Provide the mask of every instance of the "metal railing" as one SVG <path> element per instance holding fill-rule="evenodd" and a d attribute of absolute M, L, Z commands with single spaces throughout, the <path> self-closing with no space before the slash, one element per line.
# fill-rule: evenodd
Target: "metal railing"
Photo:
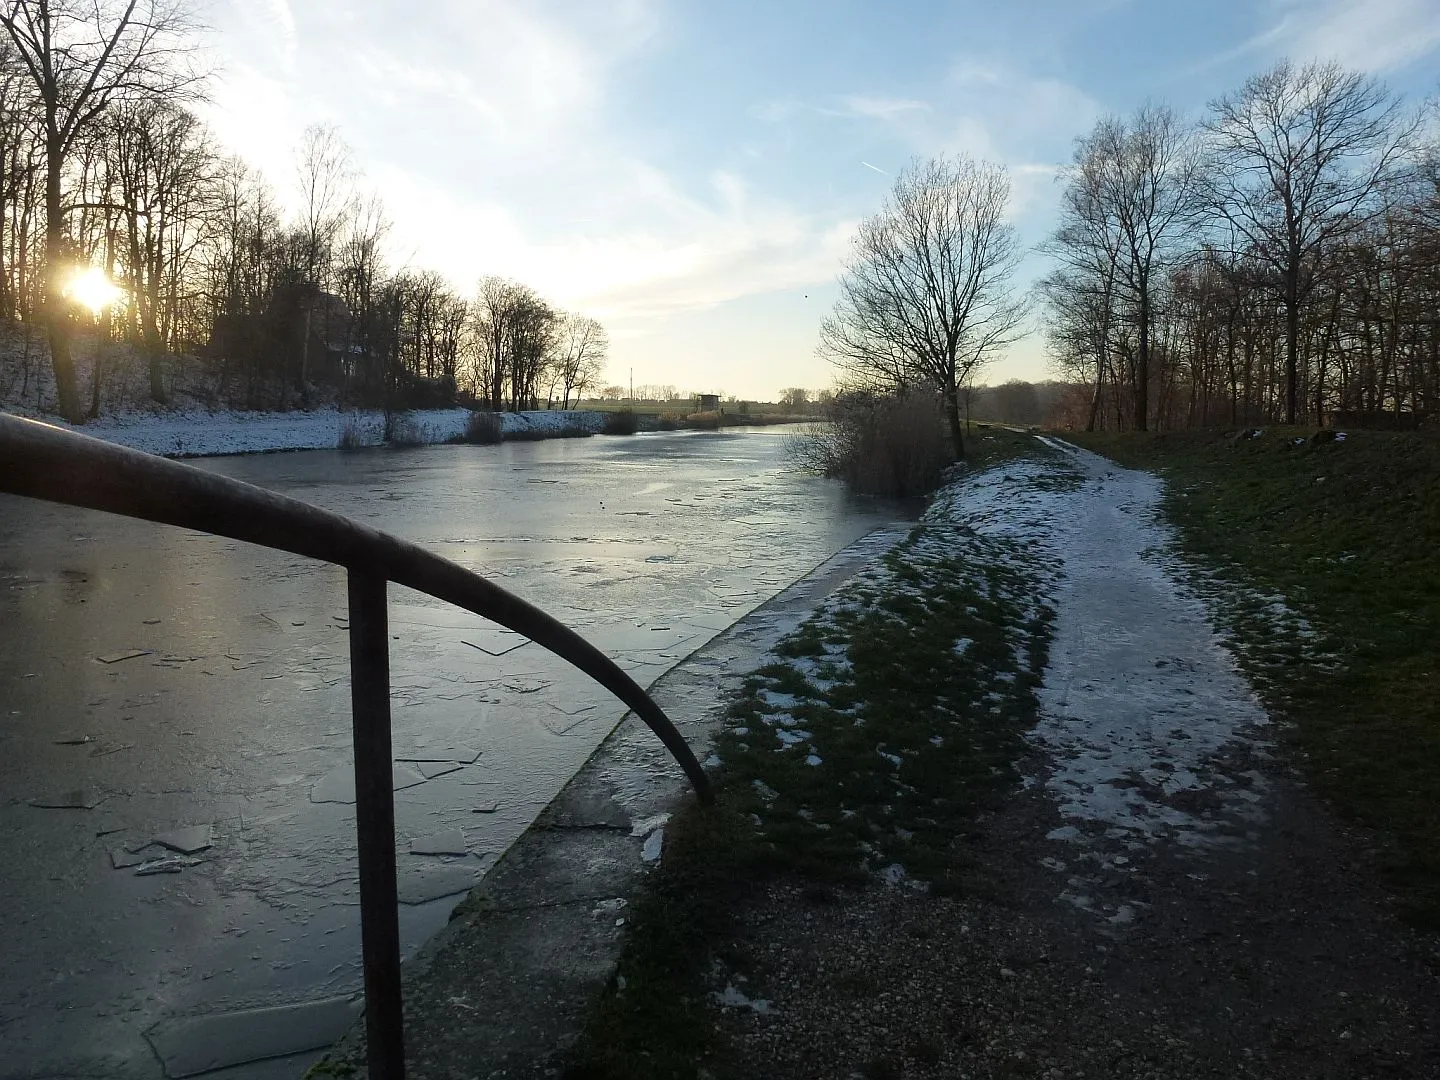
<path fill-rule="evenodd" d="M 342 516 L 252 485 L 42 423 L 0 413 L 0 492 L 92 509 L 207 532 L 340 565 L 347 570 L 357 832 L 368 1063 L 372 1080 L 399 1080 L 405 1076 L 390 723 L 387 582 L 394 581 L 475 613 L 521 634 L 559 656 L 608 689 L 653 730 L 681 766 L 702 800 L 711 797 L 706 774 L 677 730 L 648 694 L 603 653 L 556 619 L 473 572 L 413 544 Z"/>

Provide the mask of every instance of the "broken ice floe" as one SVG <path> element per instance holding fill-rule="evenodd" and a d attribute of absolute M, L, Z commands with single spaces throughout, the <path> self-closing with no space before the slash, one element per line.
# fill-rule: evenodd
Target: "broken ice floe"
<path fill-rule="evenodd" d="M 410 846 L 410 853 L 418 855 L 445 855 L 462 856 L 468 854 L 468 846 L 463 832 L 457 828 L 428 836 L 412 839 Z"/>
<path fill-rule="evenodd" d="M 178 873 L 187 868 L 200 865 L 204 860 L 180 855 L 173 855 L 155 859 L 148 860 L 139 864 L 134 871 L 135 876 L 145 876 Z"/>

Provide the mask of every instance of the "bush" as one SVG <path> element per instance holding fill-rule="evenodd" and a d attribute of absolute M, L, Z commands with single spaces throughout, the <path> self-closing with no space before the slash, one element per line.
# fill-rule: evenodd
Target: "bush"
<path fill-rule="evenodd" d="M 476 410 L 469 415 L 461 441 L 468 444 L 487 445 L 496 444 L 502 441 L 503 433 L 503 423 L 500 414 L 485 410 Z"/>
<path fill-rule="evenodd" d="M 409 413 L 387 413 L 385 424 L 385 442 L 394 447 L 408 448 L 423 446 L 427 441 L 423 428 Z"/>
<path fill-rule="evenodd" d="M 609 435 L 634 435 L 639 429 L 639 420 L 633 410 L 626 409 L 606 414 L 602 433 Z"/>
<path fill-rule="evenodd" d="M 677 413 L 667 412 L 660 415 L 657 424 L 657 430 L 662 431 L 673 431 L 678 429 L 681 425 L 682 419 Z"/>
<path fill-rule="evenodd" d="M 702 430 L 718 430 L 722 423 L 722 414 L 716 411 L 690 413 L 685 420 L 685 427 Z"/>
<path fill-rule="evenodd" d="M 353 417 L 347 417 L 342 422 L 336 448 L 343 452 L 356 452 L 365 446 L 361 432 L 359 422 Z"/>
<path fill-rule="evenodd" d="M 837 395 L 828 408 L 825 422 L 792 439 L 787 450 L 792 463 L 805 470 L 844 480 L 856 493 L 901 498 L 925 495 L 939 486 L 945 469 L 953 460 L 940 403 L 935 396 L 917 392 L 901 395 L 884 395 L 851 391 Z"/>

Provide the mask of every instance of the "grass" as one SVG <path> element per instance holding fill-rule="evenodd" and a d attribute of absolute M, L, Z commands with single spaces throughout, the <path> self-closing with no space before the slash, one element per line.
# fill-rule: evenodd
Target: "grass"
<path fill-rule="evenodd" d="M 1288 721 L 1310 781 L 1345 818 L 1373 832 L 1384 872 L 1408 916 L 1425 926 L 1440 926 L 1440 558 L 1440 440 L 1425 434 L 1356 432 L 1337 442 L 1308 441 L 1309 430 L 1268 429 L 1259 438 L 1237 439 L 1211 433 L 1067 436 L 1124 464 L 1158 469 L 1170 482 L 1164 509 L 1197 565 L 1210 569 L 1201 582 L 1215 600 L 1240 661 L 1272 713 Z"/>
<path fill-rule="evenodd" d="M 936 894 L 985 887 L 969 878 L 966 842 L 976 812 L 1014 786 L 1046 656 L 1050 611 L 1034 601 L 1051 569 L 1041 554 L 1015 539 L 988 539 L 935 513 L 881 561 L 851 582 L 775 649 L 773 661 L 750 674 L 716 743 L 715 804 L 686 806 L 668 827 L 662 866 L 632 905 L 625 951 L 614 984 L 601 996 L 568 1071 L 569 1080 L 605 1080 L 744 1075 L 714 1031 L 708 995 L 750 968 L 738 919 L 747 901 L 774 880 L 800 880 L 818 905 L 851 887 L 901 879 Z M 997 431 L 986 445 L 991 462 L 1040 446 L 1033 440 Z"/>

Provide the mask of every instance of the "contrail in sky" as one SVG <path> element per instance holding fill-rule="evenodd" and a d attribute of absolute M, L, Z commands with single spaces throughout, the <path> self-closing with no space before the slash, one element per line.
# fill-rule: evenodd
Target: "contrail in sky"
<path fill-rule="evenodd" d="M 860 163 L 866 167 L 884 175 L 888 175 L 885 171 L 863 160 Z"/>

